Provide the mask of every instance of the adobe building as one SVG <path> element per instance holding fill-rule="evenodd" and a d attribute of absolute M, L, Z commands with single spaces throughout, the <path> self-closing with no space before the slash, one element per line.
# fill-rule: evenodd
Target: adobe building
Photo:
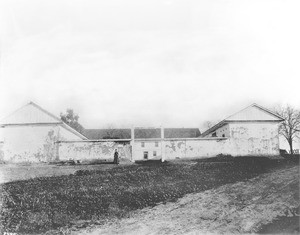
<path fill-rule="evenodd" d="M 131 144 L 133 150 L 132 157 L 135 161 L 140 160 L 155 159 L 169 160 L 187 158 L 200 158 L 213 157 L 219 154 L 224 154 L 234 156 L 274 156 L 280 154 L 279 147 L 279 125 L 284 119 L 271 111 L 256 104 L 252 104 L 244 109 L 228 117 L 203 133 L 200 137 L 194 138 L 165 138 L 163 130 L 161 135 L 151 139 L 133 139 Z"/>
<path fill-rule="evenodd" d="M 224 137 L 228 138 L 228 142 L 229 153 L 234 156 L 241 155 L 275 155 L 279 154 L 279 125 L 283 120 L 283 118 L 271 111 L 256 104 L 252 104 L 244 109 L 228 117 L 203 133 L 201 137 Z"/>
<path fill-rule="evenodd" d="M 17 110 L 0 122 L 0 129 L 1 143 L 0 143 L 2 159 L 1 160 L 8 162 L 50 162 L 58 159 L 58 148 L 57 141 L 68 140 L 86 140 L 87 138 L 66 124 L 59 118 L 45 110 L 33 102 L 31 102 Z"/>
<path fill-rule="evenodd" d="M 169 160 L 185 158 L 202 158 L 213 157 L 219 154 L 227 154 L 233 156 L 268 156 L 279 155 L 279 135 L 278 131 L 279 125 L 283 118 L 257 104 L 253 104 L 223 120 L 205 132 L 200 136 L 199 128 L 145 128 L 110 130 L 100 130 L 94 129 L 86 130 L 83 135 L 64 123 L 61 119 L 50 113 L 34 103 L 30 102 L 0 122 L 0 160 L 6 162 L 44 162 L 73 160 L 77 161 L 92 160 L 105 160 L 112 161 L 114 152 L 117 149 L 121 158 L 126 158 L 132 161 L 149 160 L 154 159 Z"/>

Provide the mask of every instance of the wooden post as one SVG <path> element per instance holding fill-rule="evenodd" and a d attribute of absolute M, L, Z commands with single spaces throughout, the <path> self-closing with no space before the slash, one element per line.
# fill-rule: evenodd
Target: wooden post
<path fill-rule="evenodd" d="M 161 161 L 164 162 L 165 160 L 165 148 L 164 133 L 164 129 L 161 125 Z"/>
<path fill-rule="evenodd" d="M 135 140 L 134 131 L 134 127 L 132 127 L 131 130 L 131 161 L 134 161 L 135 157 L 135 143 L 134 138 Z"/>

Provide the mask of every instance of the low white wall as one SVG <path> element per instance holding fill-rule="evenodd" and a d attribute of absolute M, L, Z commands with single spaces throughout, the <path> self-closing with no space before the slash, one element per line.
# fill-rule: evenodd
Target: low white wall
<path fill-rule="evenodd" d="M 228 154 L 227 145 L 228 141 L 227 138 L 199 138 L 197 139 L 183 139 L 165 140 L 165 159 L 168 160 L 182 158 L 202 158 L 213 157 L 219 154 Z"/>
<path fill-rule="evenodd" d="M 197 138 L 187 138 L 148 140 L 135 140 L 133 160 L 143 160 L 143 154 L 146 150 L 150 157 L 147 159 L 161 159 L 164 152 L 165 160 L 188 158 L 202 158 L 213 157 L 220 154 L 235 156 L 268 156 L 279 155 L 279 147 L 278 126 L 275 124 L 245 124 L 230 124 L 231 138 L 221 137 Z M 153 151 L 157 151 L 157 158 L 152 156 Z M 158 141 L 159 143 L 159 147 L 154 147 L 154 143 Z M 141 146 L 141 142 L 145 143 L 144 147 Z M 163 144 L 165 147 L 161 148 Z"/>
<path fill-rule="evenodd" d="M 119 141 L 63 141 L 58 144 L 58 148 L 59 160 L 63 161 L 72 159 L 73 160 L 80 160 L 78 161 L 87 160 L 94 160 L 98 159 L 112 161 L 114 156 L 115 149 L 118 149 L 120 159 L 121 158 L 126 158 L 131 159 L 131 153 L 129 141 L 123 142 L 125 141 Z"/>
<path fill-rule="evenodd" d="M 162 159 L 162 153 L 165 152 L 165 160 L 168 160 L 184 158 L 201 158 L 212 157 L 222 153 L 227 155 L 228 151 L 227 147 L 228 145 L 228 138 L 177 138 L 175 139 L 163 139 L 165 140 L 157 139 L 147 139 L 143 140 L 139 139 L 134 141 L 134 149 L 133 160 L 144 160 L 143 156 L 145 151 L 149 152 L 148 153 L 148 159 Z M 154 151 L 156 151 L 157 155 L 156 157 L 152 156 Z M 155 142 L 158 142 L 158 146 L 155 148 Z M 145 143 L 144 147 L 142 146 L 141 142 Z M 164 149 L 162 145 L 165 145 Z"/>
<path fill-rule="evenodd" d="M 7 162 L 47 162 L 57 160 L 70 160 L 68 159 L 80 160 L 103 159 L 112 160 L 114 149 L 119 149 L 120 157 L 125 157 L 134 160 L 143 160 L 143 155 L 144 151 L 148 151 L 148 159 L 161 159 L 164 153 L 165 159 L 214 157 L 219 154 L 229 154 L 233 156 L 270 155 L 279 155 L 278 123 L 230 123 L 230 138 L 192 138 L 170 139 L 156 139 L 134 140 L 134 151 L 133 158 L 131 155 L 130 140 L 106 140 L 92 141 L 82 140 L 77 136 L 58 125 L 35 125 L 11 126 L 0 129 L 2 137 L 2 151 L 0 151 L 0 157 Z M 145 142 L 145 147 L 141 147 L 141 142 Z M 156 151 L 156 156 L 152 156 L 154 151 Z M 158 146 L 155 146 L 155 142 L 158 142 Z"/>
<path fill-rule="evenodd" d="M 3 143 L 1 140 L 0 142 L 0 164 L 4 159 L 3 147 Z"/>

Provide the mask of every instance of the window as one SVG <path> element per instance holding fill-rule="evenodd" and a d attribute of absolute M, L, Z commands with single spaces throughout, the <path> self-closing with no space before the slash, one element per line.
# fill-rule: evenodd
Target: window
<path fill-rule="evenodd" d="M 141 142 L 141 147 L 145 147 L 145 142 Z"/>
<path fill-rule="evenodd" d="M 225 137 L 225 134 L 222 134 L 222 137 Z"/>
<path fill-rule="evenodd" d="M 148 151 L 144 151 L 143 155 L 144 159 L 148 159 Z"/>
<path fill-rule="evenodd" d="M 155 147 L 158 147 L 158 142 L 155 142 Z"/>
<path fill-rule="evenodd" d="M 213 134 L 212 132 L 212 137 L 217 137 L 216 132 L 214 132 Z"/>
<path fill-rule="evenodd" d="M 153 151 L 153 156 L 156 157 L 157 156 L 157 152 L 155 151 Z"/>

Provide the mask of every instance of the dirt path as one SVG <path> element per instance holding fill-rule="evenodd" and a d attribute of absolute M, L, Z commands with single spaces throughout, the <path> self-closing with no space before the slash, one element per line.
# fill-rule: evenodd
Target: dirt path
<path fill-rule="evenodd" d="M 278 216 L 292 216 L 296 212 L 292 209 L 299 207 L 299 168 L 297 166 L 291 168 L 262 175 L 245 182 L 241 182 L 233 184 L 228 184 L 212 190 L 208 190 L 201 193 L 187 195 L 174 203 L 169 203 L 151 208 L 146 208 L 133 213 L 130 218 L 114 221 L 101 226 L 73 232 L 75 234 L 165 234 L 210 233 L 242 233 L 257 232 L 262 225 L 270 223 Z"/>

